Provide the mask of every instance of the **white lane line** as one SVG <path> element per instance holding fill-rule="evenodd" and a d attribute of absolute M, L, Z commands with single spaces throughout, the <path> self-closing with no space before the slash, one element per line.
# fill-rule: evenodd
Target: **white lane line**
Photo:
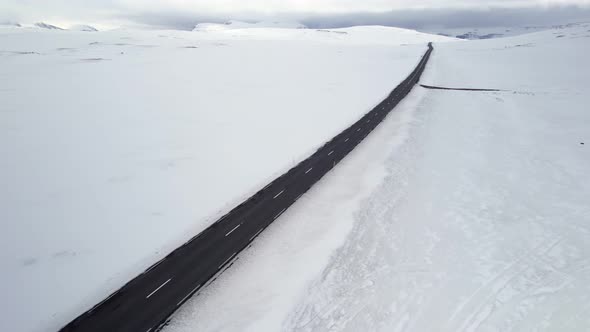
<path fill-rule="evenodd" d="M 286 209 L 285 207 L 283 210 L 276 215 L 274 215 L 276 216 L 272 219 L 275 220 L 282 214 L 283 214 Z"/>
<path fill-rule="evenodd" d="M 314 168 L 312 167 L 308 169 L 305 173 L 306 174 L 307 174 Z"/>
<path fill-rule="evenodd" d="M 234 231 L 239 227 L 242 225 L 240 224 L 239 224 L 236 226 L 225 235 L 226 237 Z"/>
<path fill-rule="evenodd" d="M 105 300 L 102 301 L 105 302 L 107 301 L 114 296 L 120 291 L 118 289 L 117 291 L 108 296 Z"/>
<path fill-rule="evenodd" d="M 272 198 L 275 199 L 281 195 L 285 190 L 284 189 L 281 191 Z"/>
<path fill-rule="evenodd" d="M 361 130 L 360 126 L 357 130 L 357 132 Z"/>
<path fill-rule="evenodd" d="M 195 292 L 200 286 L 200 284 L 198 285 L 190 292 L 179 302 L 178 301 L 177 306 L 181 305 L 185 300 L 195 293 Z"/>
<path fill-rule="evenodd" d="M 350 139 L 348 138 L 347 138 L 343 141 L 346 142 Z"/>
<path fill-rule="evenodd" d="M 295 200 L 296 201 L 300 199 L 302 197 L 303 193 L 299 195 Z"/>
<path fill-rule="evenodd" d="M 230 257 L 223 262 L 219 267 L 220 270 L 222 267 L 223 266 L 234 257 L 237 253 L 233 253 Z"/>
<path fill-rule="evenodd" d="M 153 328 L 148 328 L 150 329 L 146 330 L 146 332 L 150 332 L 152 329 Z"/>
<path fill-rule="evenodd" d="M 370 123 L 370 119 L 366 121 L 368 122 L 366 123 Z"/>
<path fill-rule="evenodd" d="M 146 298 L 147 299 L 157 292 L 159 290 L 169 282 L 170 282 L 172 278 L 169 279 L 165 282 L 162 284 L 148 295 Z"/>
<path fill-rule="evenodd" d="M 219 223 L 226 219 L 226 217 L 229 215 L 227 214 L 223 216 L 219 219 L 219 220 L 215 222 L 215 224 Z"/>
<path fill-rule="evenodd" d="M 106 298 L 99 303 L 93 307 L 88 311 L 91 312 L 95 310 L 93 309 L 95 309 L 107 301 L 114 296 L 119 293 L 120 289 L 111 294 Z"/>
<path fill-rule="evenodd" d="M 261 230 L 257 230 L 259 231 L 249 239 L 251 240 L 254 239 L 257 235 L 258 237 L 258 234 L 262 232 L 263 228 L 259 229 Z"/>
<path fill-rule="evenodd" d="M 147 273 L 159 265 L 166 257 L 163 258 L 154 264 L 142 273 L 143 274 Z"/>
<path fill-rule="evenodd" d="M 333 150 L 329 152 L 328 155 L 329 157 L 332 153 L 333 154 L 334 151 Z"/>

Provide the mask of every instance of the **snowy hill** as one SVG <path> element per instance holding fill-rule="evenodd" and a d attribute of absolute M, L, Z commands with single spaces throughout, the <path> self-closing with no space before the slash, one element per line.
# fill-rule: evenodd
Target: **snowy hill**
<path fill-rule="evenodd" d="M 99 30 L 94 27 L 89 25 L 75 25 L 71 27 L 67 30 L 77 31 L 92 32 L 96 32 Z"/>
<path fill-rule="evenodd" d="M 355 26 L 355 27 L 332 29 L 300 29 L 278 28 L 247 28 L 225 29 L 212 29 L 192 30 L 200 33 L 198 38 L 210 40 L 218 40 L 219 38 L 229 40 L 274 40 L 318 42 L 322 42 L 352 45 L 378 44 L 385 45 L 399 45 L 422 43 L 426 43 L 429 41 L 455 41 L 458 39 L 443 36 L 433 35 L 412 30 L 382 26 Z"/>
<path fill-rule="evenodd" d="M 509 37 L 532 33 L 541 31 L 566 29 L 575 27 L 579 25 L 579 23 L 566 23 L 568 24 L 552 25 L 521 26 L 511 27 L 490 27 L 468 28 L 426 29 L 425 32 L 464 39 L 474 40 L 481 39 L 487 39 L 503 37 Z"/>
<path fill-rule="evenodd" d="M 193 31 L 214 31 L 236 29 L 265 28 L 272 28 L 295 29 L 304 29 L 307 27 L 299 22 L 265 21 L 251 23 L 233 20 L 231 20 L 222 24 L 216 23 L 199 23 L 194 27 Z"/>
<path fill-rule="evenodd" d="M 21 27 L 21 24 L 16 22 L 4 21 L 2 22 L 0 22 L 0 27 Z"/>
<path fill-rule="evenodd" d="M 33 25 L 39 28 L 47 29 L 52 30 L 63 30 L 63 29 L 57 26 L 49 24 L 42 22 L 38 22 Z"/>

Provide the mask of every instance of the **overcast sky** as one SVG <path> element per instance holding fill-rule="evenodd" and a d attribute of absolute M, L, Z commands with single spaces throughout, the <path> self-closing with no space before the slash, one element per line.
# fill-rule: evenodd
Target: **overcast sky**
<path fill-rule="evenodd" d="M 114 25 L 141 24 L 162 27 L 188 29 L 197 23 L 206 21 L 221 22 L 231 19 L 252 21 L 265 20 L 287 20 L 300 21 L 312 27 L 334 27 L 364 24 L 377 24 L 416 28 L 432 26 L 450 27 L 537 24 L 547 23 L 552 24 L 590 18 L 590 0 L 373 0 L 0 0 L 0 21 L 31 23 L 40 21 L 64 25 L 78 23 L 85 23 L 99 25 Z"/>

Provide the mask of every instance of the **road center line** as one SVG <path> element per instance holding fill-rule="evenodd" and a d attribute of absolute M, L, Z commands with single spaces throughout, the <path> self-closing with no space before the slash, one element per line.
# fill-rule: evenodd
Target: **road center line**
<path fill-rule="evenodd" d="M 343 141 L 346 142 L 350 139 L 348 138 L 347 138 Z"/>
<path fill-rule="evenodd" d="M 329 157 L 332 153 L 333 154 L 334 151 L 333 150 L 329 152 L 328 155 Z"/>
<path fill-rule="evenodd" d="M 225 237 L 226 235 L 226 237 L 239 227 L 242 225 L 240 224 L 239 224 L 236 226 L 227 233 L 226 233 Z"/>
<path fill-rule="evenodd" d="M 171 281 L 172 278 L 169 279 L 165 282 L 162 284 L 148 295 L 146 298 L 147 299 L 157 292 L 159 290 L 164 286 Z"/>
<path fill-rule="evenodd" d="M 283 188 L 283 190 L 274 196 L 273 199 L 275 199 L 281 195 L 285 190 Z"/>
<path fill-rule="evenodd" d="M 223 266 L 234 257 L 237 253 L 233 253 L 230 257 L 225 260 L 219 267 L 220 269 Z"/>
<path fill-rule="evenodd" d="M 307 174 L 314 168 L 312 167 L 308 169 L 305 173 L 306 174 Z"/>
<path fill-rule="evenodd" d="M 361 130 L 360 126 L 357 130 L 357 132 Z"/>

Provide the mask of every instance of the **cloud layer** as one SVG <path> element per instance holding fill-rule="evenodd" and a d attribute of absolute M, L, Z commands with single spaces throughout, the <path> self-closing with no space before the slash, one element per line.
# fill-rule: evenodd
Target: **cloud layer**
<path fill-rule="evenodd" d="M 297 20 L 314 27 L 334 27 L 364 24 L 377 24 L 416 28 L 427 26 L 441 26 L 445 27 L 495 25 L 536 24 L 543 22 L 589 18 L 590 0 L 448 0 L 444 1 L 434 0 L 236 0 L 87 0 L 83 1 L 69 0 L 1 0 L 0 5 L 0 21 L 25 22 L 47 21 L 58 24 L 78 23 L 105 24 L 117 25 L 133 23 L 175 28 L 189 28 L 197 23 L 207 21 L 220 22 L 232 19 L 252 21 L 263 20 Z"/>

